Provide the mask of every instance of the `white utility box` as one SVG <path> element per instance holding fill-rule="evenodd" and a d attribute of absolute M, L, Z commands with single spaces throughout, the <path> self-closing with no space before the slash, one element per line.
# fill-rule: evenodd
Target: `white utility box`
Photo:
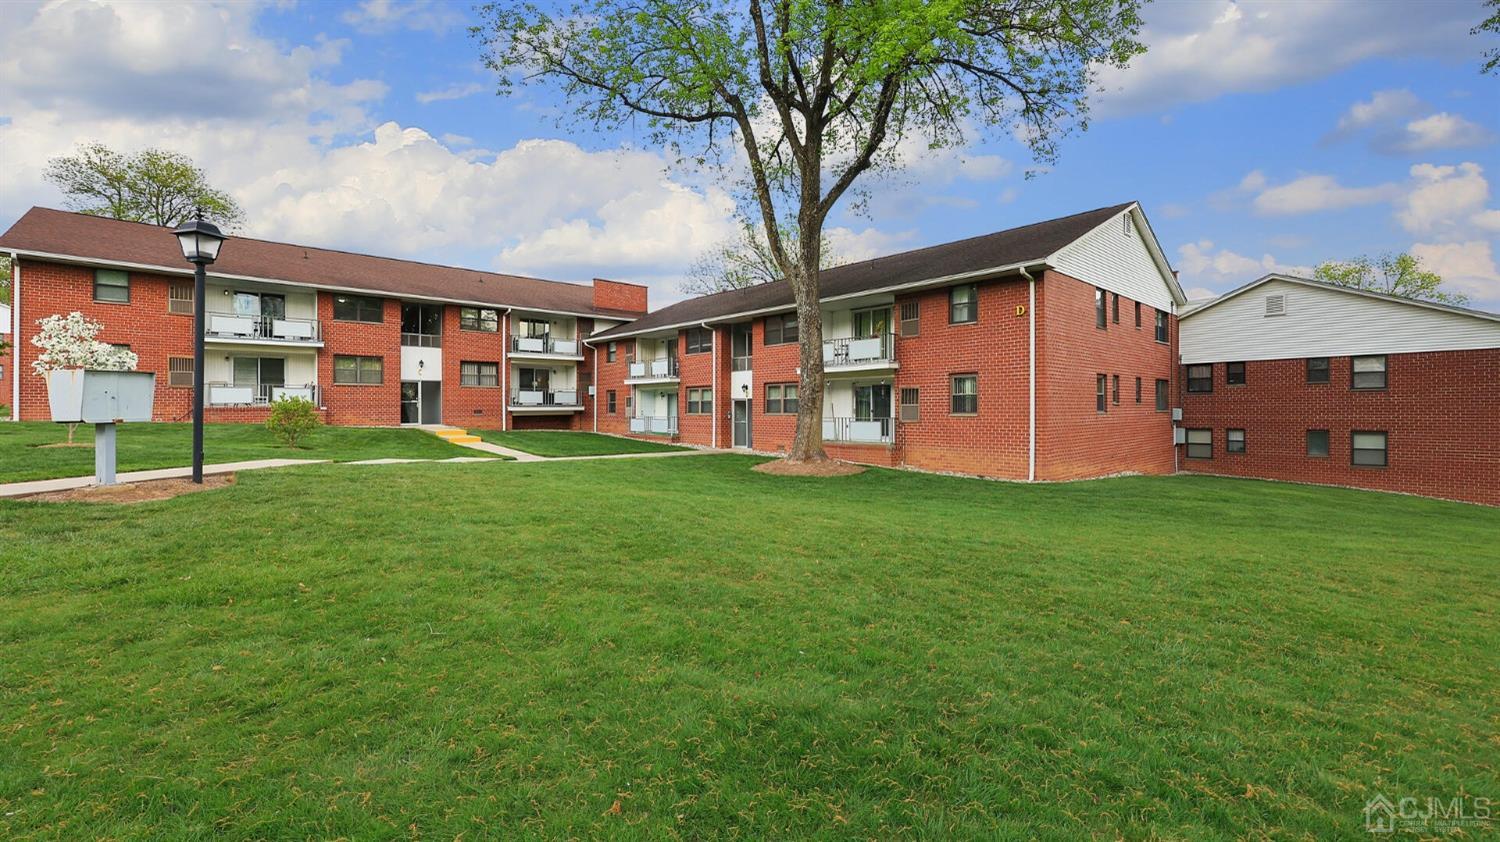
<path fill-rule="evenodd" d="M 151 422 L 154 402 L 155 376 L 154 372 L 64 369 L 50 372 L 48 378 L 49 400 L 51 417 L 54 422 L 103 424 L 127 421 Z"/>

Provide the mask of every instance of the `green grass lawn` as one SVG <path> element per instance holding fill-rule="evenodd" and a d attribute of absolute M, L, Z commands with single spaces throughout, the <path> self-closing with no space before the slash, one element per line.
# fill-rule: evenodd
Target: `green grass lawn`
<path fill-rule="evenodd" d="M 209 464 L 256 459 L 278 458 L 347 461 L 380 458 L 442 458 L 485 455 L 448 443 L 420 430 L 392 428 L 362 428 L 323 426 L 311 434 L 295 449 L 285 447 L 262 424 L 205 424 L 205 462 Z M 39 447 L 66 441 L 66 426 L 47 422 L 0 423 L 0 483 L 92 475 L 94 470 L 94 450 L 90 447 Z M 192 424 L 180 423 L 120 424 L 117 433 L 118 470 L 127 471 L 187 466 L 192 460 Z M 79 425 L 74 442 L 93 443 L 93 425 Z"/>
<path fill-rule="evenodd" d="M 472 434 L 480 436 L 484 441 L 545 457 L 585 456 L 676 451 L 688 449 L 655 441 L 630 439 L 584 432 L 536 430 L 505 431 L 483 430 L 470 430 Z"/>
<path fill-rule="evenodd" d="M 749 472 L 752 457 L 494 465 L 321 466 L 244 474 L 232 488 L 129 507 L 0 503 L 0 838 L 806 838 L 1355 838 L 1368 797 L 1500 795 L 1500 511 L 1402 496 L 1205 477 L 1130 478 L 1031 487 L 879 470 L 840 479 L 784 479 Z"/>

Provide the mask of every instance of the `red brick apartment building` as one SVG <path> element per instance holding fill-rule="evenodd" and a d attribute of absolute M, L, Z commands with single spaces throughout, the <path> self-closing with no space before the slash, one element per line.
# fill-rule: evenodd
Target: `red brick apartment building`
<path fill-rule="evenodd" d="M 1190 308 L 1139 205 L 1129 203 L 827 270 L 821 280 L 826 392 L 823 430 L 830 454 L 853 461 L 1021 480 L 1063 480 L 1126 473 L 1198 472 L 1365 487 L 1500 505 L 1500 316 L 1336 288 L 1287 276 L 1271 275 L 1195 309 Z M 278 395 L 307 395 L 334 424 L 443 423 L 467 427 L 576 429 L 774 453 L 790 447 L 798 402 L 798 326 L 784 281 L 684 301 L 647 314 L 645 288 L 601 279 L 583 286 L 235 237 L 208 276 L 208 419 L 256 421 Z M 186 419 L 191 399 L 192 278 L 169 229 L 34 208 L 0 238 L 0 251 L 13 255 L 15 359 L 6 372 L 14 418 L 33 420 L 48 416 L 44 383 L 30 372 L 37 318 L 78 310 L 105 324 L 104 339 L 129 346 L 158 377 L 157 414 L 162 421 Z"/>
<path fill-rule="evenodd" d="M 208 275 L 205 335 L 206 418 L 211 421 L 264 420 L 270 401 L 286 394 L 314 399 L 329 423 L 363 425 L 441 422 L 485 428 L 592 428 L 594 405 L 587 397 L 593 359 L 583 342 L 591 333 L 645 315 L 648 299 L 645 287 L 600 279 L 586 286 L 234 237 Z M 193 374 L 193 280 L 171 229 L 34 207 L 0 238 L 0 250 L 13 255 L 13 317 L 17 342 L 8 401 L 19 420 L 45 420 L 49 414 L 44 380 L 29 372 L 39 350 L 29 343 L 42 317 L 78 311 L 103 324 L 102 340 L 129 346 L 140 357 L 139 368 L 158 373 L 155 411 L 158 421 L 190 418 Z"/>

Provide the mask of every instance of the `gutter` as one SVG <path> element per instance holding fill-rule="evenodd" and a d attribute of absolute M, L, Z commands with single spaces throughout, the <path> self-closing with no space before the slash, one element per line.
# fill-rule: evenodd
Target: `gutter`
<path fill-rule="evenodd" d="M 1034 482 L 1036 478 L 1036 449 L 1037 439 L 1036 416 L 1036 319 L 1035 315 L 1036 293 L 1036 280 L 1025 267 L 1019 267 L 1019 273 L 1028 280 L 1028 448 L 1028 482 Z"/>
<path fill-rule="evenodd" d="M 509 340 L 508 336 L 511 312 L 511 308 L 506 308 L 502 316 L 501 328 L 502 352 L 502 361 L 500 379 L 502 405 L 501 422 L 501 432 L 506 431 L 509 412 L 509 400 L 507 384 L 510 361 Z"/>
<path fill-rule="evenodd" d="M 18 252 L 12 250 L 10 254 L 11 259 L 12 281 L 10 292 L 12 324 L 11 341 L 13 345 L 11 352 L 12 363 L 11 418 L 13 422 L 20 422 L 20 385 L 21 371 L 20 367 L 22 334 L 21 329 L 21 266 Z"/>
<path fill-rule="evenodd" d="M 593 432 L 597 434 L 599 418 L 598 411 L 598 377 L 597 348 L 589 339 L 580 338 L 581 343 L 593 351 L 592 376 Z"/>

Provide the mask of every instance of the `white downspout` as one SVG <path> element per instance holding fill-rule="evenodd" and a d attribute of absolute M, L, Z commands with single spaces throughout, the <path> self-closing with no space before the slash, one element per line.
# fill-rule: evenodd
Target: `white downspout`
<path fill-rule="evenodd" d="M 718 352 L 717 331 L 711 328 L 707 322 L 701 322 L 701 327 L 711 332 L 711 362 L 712 366 L 711 377 L 711 447 L 717 450 L 717 436 L 718 418 L 717 411 L 719 392 L 717 357 L 718 359 Z"/>
<path fill-rule="evenodd" d="M 598 349 L 589 340 L 581 340 L 583 345 L 589 348 L 593 353 L 592 379 L 593 417 L 593 432 L 598 434 L 598 403 L 599 395 L 598 382 L 597 355 Z"/>
<path fill-rule="evenodd" d="M 1036 280 L 1025 267 L 1020 267 L 1019 271 L 1028 281 L 1028 376 L 1029 384 L 1028 407 L 1028 482 L 1034 482 L 1036 478 L 1036 445 L 1037 441 L 1036 428 L 1036 322 L 1035 318 Z"/>
<path fill-rule="evenodd" d="M 509 412 L 508 375 L 510 363 L 509 353 L 509 330 L 510 318 L 513 308 L 505 308 L 502 319 L 501 327 L 502 355 L 500 384 L 502 405 L 501 422 L 501 431 L 506 431 Z"/>
<path fill-rule="evenodd" d="M 23 340 L 21 329 L 21 270 L 18 253 L 11 252 L 12 282 L 10 292 L 12 323 L 10 338 L 12 344 L 11 353 L 12 380 L 11 421 L 20 422 L 20 383 L 21 373 L 19 364 L 21 357 L 21 344 Z"/>

